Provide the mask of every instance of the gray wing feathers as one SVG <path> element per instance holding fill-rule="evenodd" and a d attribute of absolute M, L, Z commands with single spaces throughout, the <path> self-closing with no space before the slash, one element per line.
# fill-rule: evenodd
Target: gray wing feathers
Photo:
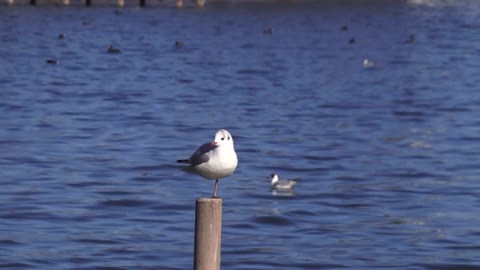
<path fill-rule="evenodd" d="M 208 161 L 210 158 L 210 151 L 214 150 L 217 146 L 210 143 L 206 143 L 199 147 L 190 158 L 190 163 L 192 166 L 196 166 L 203 163 Z"/>
<path fill-rule="evenodd" d="M 288 180 L 282 180 L 276 183 L 271 187 L 274 189 L 289 189 L 293 187 L 296 183 L 299 178 L 286 181 Z"/>

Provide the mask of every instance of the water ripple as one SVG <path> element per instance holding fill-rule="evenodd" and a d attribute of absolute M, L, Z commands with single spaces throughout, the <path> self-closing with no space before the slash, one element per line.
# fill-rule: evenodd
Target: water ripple
<path fill-rule="evenodd" d="M 293 223 L 292 221 L 286 218 L 278 216 L 259 216 L 254 218 L 254 222 L 261 224 L 274 225 L 284 226 L 288 225 L 292 225 Z"/>
<path fill-rule="evenodd" d="M 127 199 L 123 199 L 115 200 L 109 199 L 111 200 L 107 200 L 99 202 L 99 206 L 110 207 L 141 207 L 153 204 L 153 202 L 143 200 Z"/>

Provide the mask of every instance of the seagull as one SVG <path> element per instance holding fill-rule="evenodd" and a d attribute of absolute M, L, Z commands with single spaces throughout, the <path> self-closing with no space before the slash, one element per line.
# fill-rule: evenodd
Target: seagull
<path fill-rule="evenodd" d="M 270 175 L 271 180 L 271 184 L 272 190 L 276 190 L 280 191 L 281 190 L 288 191 L 292 189 L 293 185 L 295 185 L 298 179 L 299 178 L 288 180 L 279 180 L 278 174 L 274 173 Z"/>
<path fill-rule="evenodd" d="M 368 59 L 364 59 L 363 62 L 363 67 L 366 68 L 373 68 L 375 65 L 376 64 L 372 61 Z"/>
<path fill-rule="evenodd" d="M 197 174 L 209 180 L 215 180 L 215 183 L 212 198 L 216 198 L 216 195 L 219 179 L 229 176 L 234 172 L 237 166 L 238 162 L 237 156 L 234 147 L 233 138 L 229 132 L 225 129 L 221 129 L 216 132 L 214 140 L 212 142 L 204 144 L 195 151 L 189 159 L 177 160 L 177 162 L 187 164 L 189 164 L 181 169 L 184 171 Z"/>

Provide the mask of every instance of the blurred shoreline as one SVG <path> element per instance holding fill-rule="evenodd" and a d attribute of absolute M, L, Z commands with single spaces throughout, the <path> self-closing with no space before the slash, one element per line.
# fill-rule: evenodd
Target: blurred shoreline
<path fill-rule="evenodd" d="M 139 6 L 143 2 L 145 6 L 160 7 L 185 7 L 209 5 L 225 5 L 249 4 L 282 5 L 322 5 L 361 4 L 365 4 L 369 5 L 376 4 L 380 5 L 388 3 L 402 3 L 419 2 L 422 0 L 339 0 L 260 0 L 0 0 L 0 6 L 30 5 L 43 6 L 88 6 L 89 4 L 92 6 L 127 6 L 125 7 Z"/>

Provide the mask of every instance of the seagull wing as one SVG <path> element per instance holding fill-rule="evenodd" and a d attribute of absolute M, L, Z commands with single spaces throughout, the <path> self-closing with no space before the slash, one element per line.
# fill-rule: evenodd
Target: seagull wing
<path fill-rule="evenodd" d="M 194 152 L 190 158 L 190 163 L 192 166 L 196 166 L 203 163 L 207 162 L 210 158 L 210 152 L 216 148 L 217 146 L 213 144 L 209 143 L 206 143 L 201 146 Z"/>

